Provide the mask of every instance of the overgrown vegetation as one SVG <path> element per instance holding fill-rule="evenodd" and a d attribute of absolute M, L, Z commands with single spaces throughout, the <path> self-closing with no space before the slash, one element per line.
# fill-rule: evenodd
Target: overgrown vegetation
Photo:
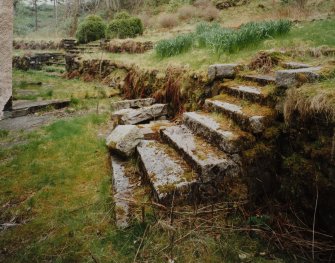
<path fill-rule="evenodd" d="M 106 25 L 101 17 L 95 15 L 91 15 L 87 17 L 86 17 L 82 23 L 80 24 L 77 32 L 76 35 L 77 38 L 79 43 L 86 43 L 104 38 L 105 36 Z"/>
<path fill-rule="evenodd" d="M 155 48 L 156 52 L 159 57 L 168 57 L 188 51 L 192 46 L 202 48 L 210 48 L 215 54 L 220 55 L 224 53 L 234 53 L 246 47 L 254 44 L 266 39 L 286 34 L 290 31 L 292 24 L 289 20 L 279 20 L 277 21 L 253 22 L 243 25 L 237 30 L 222 28 L 219 24 L 215 23 L 214 24 L 202 23 L 198 24 L 195 33 L 180 35 L 173 39 L 163 40 L 159 41 Z"/>
<path fill-rule="evenodd" d="M 126 12 L 123 12 L 116 14 L 114 19 L 109 23 L 107 28 L 106 35 L 109 38 L 118 38 L 122 39 L 127 38 L 133 38 L 139 35 L 142 35 L 144 30 L 143 25 L 141 19 L 136 17 L 132 17 L 128 14 Z"/>
<path fill-rule="evenodd" d="M 335 78 L 334 78 L 316 83 L 309 84 L 305 84 L 302 89 L 292 89 L 288 90 L 284 107 L 285 120 L 289 123 L 296 120 L 296 114 L 299 114 L 299 119 L 304 120 L 309 120 L 316 116 L 320 116 L 331 123 L 335 123 L 335 94 L 334 90 L 335 82 Z"/>

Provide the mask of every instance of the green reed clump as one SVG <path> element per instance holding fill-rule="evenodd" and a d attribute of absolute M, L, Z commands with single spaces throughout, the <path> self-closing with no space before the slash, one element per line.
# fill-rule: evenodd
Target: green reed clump
<path fill-rule="evenodd" d="M 194 34 L 190 33 L 192 34 L 186 34 L 180 35 L 172 39 L 162 40 L 158 42 L 155 48 L 156 54 L 160 57 L 169 57 L 183 53 L 188 51 L 192 47 L 194 40 Z"/>
<path fill-rule="evenodd" d="M 199 23 L 194 33 L 181 35 L 175 38 L 161 41 L 155 46 L 156 53 L 161 57 L 169 57 L 188 51 L 192 46 L 200 48 L 209 48 L 218 55 L 225 53 L 232 53 L 240 50 L 246 47 L 257 43 L 265 39 L 285 34 L 290 31 L 292 24 L 289 20 L 279 20 L 277 21 L 253 22 L 241 26 L 238 30 L 223 28 L 218 23 Z"/>

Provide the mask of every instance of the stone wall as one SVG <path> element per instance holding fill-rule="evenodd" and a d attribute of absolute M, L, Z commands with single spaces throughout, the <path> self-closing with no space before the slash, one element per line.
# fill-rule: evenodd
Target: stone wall
<path fill-rule="evenodd" d="M 12 94 L 12 52 L 13 30 L 13 4 L 12 0 L 0 0 L 0 54 L 0 115 L 0 119 L 2 118 L 4 109 L 10 108 L 10 101 Z"/>

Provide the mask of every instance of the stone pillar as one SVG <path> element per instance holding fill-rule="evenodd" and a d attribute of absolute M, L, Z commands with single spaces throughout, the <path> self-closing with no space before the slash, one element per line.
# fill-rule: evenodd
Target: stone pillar
<path fill-rule="evenodd" d="M 7 110 L 11 108 L 12 84 L 12 61 L 13 23 L 13 0 L 0 0 L 0 120 L 3 116 L 3 110 Z"/>

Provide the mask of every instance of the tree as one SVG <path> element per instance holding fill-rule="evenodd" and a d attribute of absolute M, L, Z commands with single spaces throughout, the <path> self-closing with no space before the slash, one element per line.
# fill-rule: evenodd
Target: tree
<path fill-rule="evenodd" d="M 39 0 L 31 0 L 32 2 L 33 9 L 35 18 L 35 31 L 39 30 L 38 29 L 38 4 Z"/>
<path fill-rule="evenodd" d="M 80 0 L 73 0 L 72 2 L 71 11 L 73 12 L 71 12 L 73 19 L 70 30 L 70 35 L 72 38 L 75 34 L 77 30 L 78 24 L 78 19 L 80 15 Z"/>

